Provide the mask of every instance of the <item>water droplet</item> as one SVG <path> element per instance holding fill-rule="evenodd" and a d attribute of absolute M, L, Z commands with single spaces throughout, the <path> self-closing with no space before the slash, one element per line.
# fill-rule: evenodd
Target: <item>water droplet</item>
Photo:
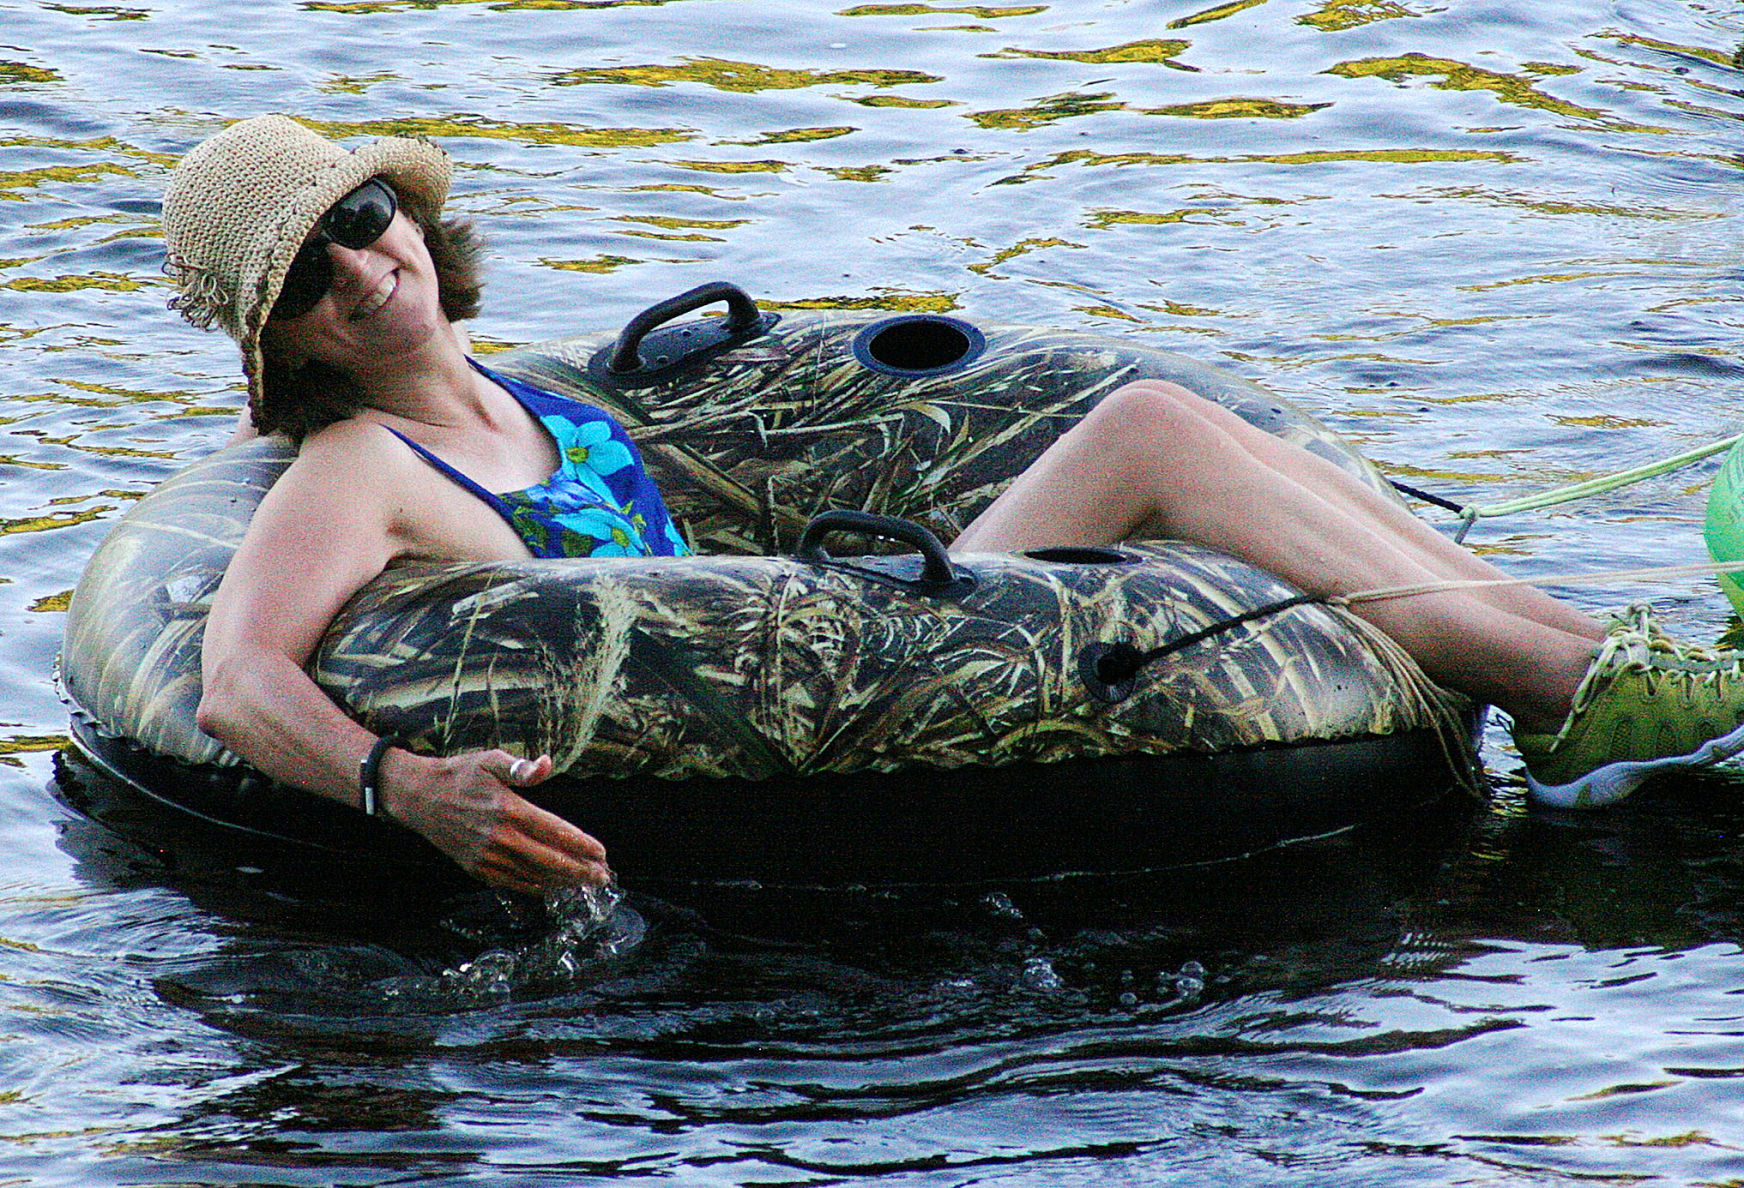
<path fill-rule="evenodd" d="M 1056 992 L 1065 989 L 1065 982 L 1056 972 L 1047 958 L 1038 956 L 1026 960 L 1019 978 L 1019 984 L 1024 988 L 1040 992 Z"/>

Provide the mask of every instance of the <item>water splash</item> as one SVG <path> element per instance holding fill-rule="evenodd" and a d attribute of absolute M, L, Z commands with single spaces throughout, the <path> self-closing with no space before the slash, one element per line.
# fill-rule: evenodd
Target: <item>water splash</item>
<path fill-rule="evenodd" d="M 424 1006 L 459 1008 L 499 1003 L 521 995 L 555 993 L 584 985 L 620 957 L 636 949 L 648 931 L 641 914 L 624 905 L 624 895 L 614 883 L 601 887 L 576 887 L 547 893 L 539 907 L 528 909 L 527 901 L 504 898 L 503 909 L 522 926 L 517 942 L 495 944 L 472 958 L 433 975 L 394 978 L 381 987 L 389 998 Z"/>
<path fill-rule="evenodd" d="M 1031 956 L 1025 960 L 1023 967 L 1017 978 L 1017 986 L 1022 989 L 1045 994 L 1057 993 L 1066 990 L 1066 983 L 1054 968 L 1050 959 L 1044 956 Z"/>

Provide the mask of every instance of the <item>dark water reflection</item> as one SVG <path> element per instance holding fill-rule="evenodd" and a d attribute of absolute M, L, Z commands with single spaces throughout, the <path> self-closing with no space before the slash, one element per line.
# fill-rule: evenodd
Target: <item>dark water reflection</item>
<path fill-rule="evenodd" d="M 963 1181 L 1053 1175 L 1166 1182 L 1234 1181 L 1277 1172 L 1409 1182 L 1493 1170 L 1534 1177 L 1628 1165 L 1633 1150 L 1724 1183 L 1738 1067 L 1739 812 L 1724 780 L 1680 783 L 1602 820 L 1526 813 L 1511 792 L 1494 804 L 1215 868 L 964 892 L 784 892 L 668 887 L 669 899 L 639 893 L 554 961 L 551 921 L 472 892 L 424 899 L 384 881 L 376 897 L 323 896 L 302 870 L 175 866 L 83 819 L 65 822 L 59 841 L 85 891 L 75 932 L 121 939 L 140 967 L 105 1038 L 133 1093 L 141 1076 L 174 1104 L 120 1145 L 128 1164 L 303 1174 L 445 1174 L 675 1176 L 683 1182 L 809 1182 L 813 1176 Z"/>
<path fill-rule="evenodd" d="M 718 1183 L 1737 1183 L 1744 1146 L 1741 789 L 1735 774 L 1667 783 L 1613 813 L 1575 817 L 1528 810 L 1496 736 L 1492 803 L 1225 867 L 1053 884 L 831 894 L 675 887 L 626 874 L 627 901 L 601 923 L 380 872 L 311 868 L 261 854 L 178 857 L 138 821 L 87 819 L 94 775 L 57 756 L 67 725 L 49 678 L 67 595 L 105 526 L 150 485 L 221 441 L 235 402 L 234 350 L 165 314 L 155 225 L 164 168 L 227 118 L 289 108 L 336 134 L 400 131 L 434 136 L 460 160 L 454 207 L 482 223 L 494 252 L 483 349 L 616 325 L 653 299 L 722 275 L 778 308 L 924 309 L 1103 330 L 1226 364 L 1320 411 L 1401 479 L 1485 503 L 1666 455 L 1739 428 L 1738 8 L 1702 0 L 1517 5 L 1366 0 L 1012 5 L 400 0 L 82 5 L 0 0 L 0 340 L 7 366 L 0 420 L 0 823 L 0 1181 L 37 1184 Z M 1698 558 L 1705 471 L 1480 528 L 1478 546 L 1533 574 Z M 1728 617 L 1711 585 L 1572 589 L 1593 610 L 1649 595 L 1678 631 L 1713 636 Z"/>

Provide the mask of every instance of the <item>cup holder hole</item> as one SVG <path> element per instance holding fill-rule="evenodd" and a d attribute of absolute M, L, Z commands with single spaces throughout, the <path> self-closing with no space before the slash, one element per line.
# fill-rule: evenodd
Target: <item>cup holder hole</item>
<path fill-rule="evenodd" d="M 1024 551 L 1023 556 L 1040 561 L 1059 564 L 1090 565 L 1124 564 L 1135 560 L 1131 556 L 1117 549 L 1098 547 L 1051 547 Z"/>
<path fill-rule="evenodd" d="M 854 340 L 854 353 L 862 365 L 884 374 L 912 377 L 946 374 L 964 367 L 985 350 L 985 337 L 970 324 L 956 319 L 933 315 L 917 315 L 889 319 L 866 327 Z"/>

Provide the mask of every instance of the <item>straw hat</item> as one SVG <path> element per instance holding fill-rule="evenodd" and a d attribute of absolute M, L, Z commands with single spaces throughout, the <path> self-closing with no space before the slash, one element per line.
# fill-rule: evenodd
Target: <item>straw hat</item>
<path fill-rule="evenodd" d="M 268 115 L 237 122 L 190 151 L 172 172 L 164 198 L 162 221 L 167 250 L 165 271 L 175 279 L 179 293 L 168 303 L 197 327 L 219 325 L 240 344 L 251 404 L 261 399 L 260 336 L 295 255 L 322 215 L 339 199 L 374 176 L 387 178 L 407 212 L 434 222 L 448 194 L 452 163 L 445 151 L 422 139 L 383 137 L 348 151 L 285 116 Z"/>

